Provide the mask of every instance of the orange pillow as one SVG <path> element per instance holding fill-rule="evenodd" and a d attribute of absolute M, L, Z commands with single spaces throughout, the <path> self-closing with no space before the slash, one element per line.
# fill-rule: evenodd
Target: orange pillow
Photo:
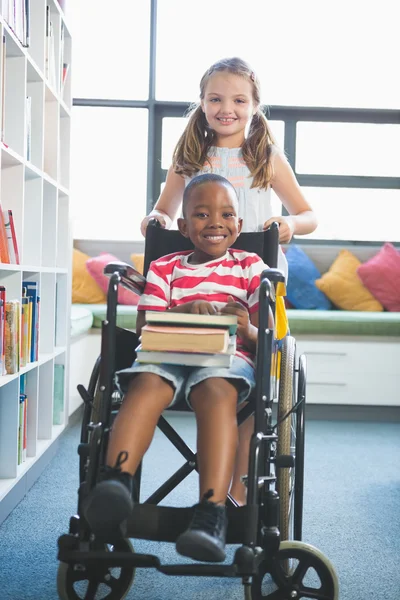
<path fill-rule="evenodd" d="M 361 263 L 356 256 L 346 249 L 342 249 L 339 254 L 331 266 L 328 272 L 315 281 L 315 285 L 340 309 L 354 311 L 383 311 L 383 307 L 364 286 L 357 274 L 357 270 Z"/>
<path fill-rule="evenodd" d="M 132 264 L 136 270 L 142 274 L 143 274 L 144 262 L 144 254 L 132 254 L 130 257 Z"/>
<path fill-rule="evenodd" d="M 80 303 L 95 304 L 106 303 L 106 296 L 104 293 L 87 270 L 86 265 L 86 261 L 91 257 L 75 248 L 73 250 L 72 288 L 72 303 Z"/>

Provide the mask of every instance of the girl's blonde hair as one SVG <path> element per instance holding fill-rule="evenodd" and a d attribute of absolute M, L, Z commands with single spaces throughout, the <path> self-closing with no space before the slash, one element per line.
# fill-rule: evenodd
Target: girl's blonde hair
<path fill-rule="evenodd" d="M 253 100 L 257 110 L 252 119 L 247 137 L 242 144 L 242 156 L 253 178 L 252 187 L 267 188 L 272 177 L 271 155 L 272 147 L 275 143 L 266 118 L 260 107 L 260 83 L 255 73 L 244 60 L 235 57 L 221 60 L 212 65 L 203 76 L 200 82 L 200 100 L 204 100 L 205 90 L 210 77 L 216 72 L 226 72 L 243 77 L 252 84 L 253 94 Z M 210 147 L 214 145 L 216 136 L 214 131 L 209 127 L 199 102 L 191 106 L 188 113 L 189 118 L 188 123 L 175 148 L 173 156 L 173 168 L 176 173 L 190 177 L 202 170 L 207 159 Z"/>

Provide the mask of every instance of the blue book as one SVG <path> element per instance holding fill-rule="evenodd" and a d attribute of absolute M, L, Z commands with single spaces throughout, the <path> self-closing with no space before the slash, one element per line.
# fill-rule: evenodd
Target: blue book
<path fill-rule="evenodd" d="M 38 293 L 38 283 L 33 281 L 23 281 L 22 285 L 26 290 L 26 295 L 28 298 L 32 298 L 32 314 L 31 337 L 30 361 L 34 363 L 37 359 L 36 354 L 37 343 L 38 321 L 38 305 L 37 301 Z"/>

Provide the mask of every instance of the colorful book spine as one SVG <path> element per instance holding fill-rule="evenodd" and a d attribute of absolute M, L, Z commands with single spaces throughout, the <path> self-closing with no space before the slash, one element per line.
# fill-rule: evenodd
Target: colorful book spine
<path fill-rule="evenodd" d="M 6 302 L 5 317 L 5 368 L 7 374 L 16 374 L 19 370 L 20 364 L 19 359 L 20 355 L 19 342 L 19 331 L 20 309 L 20 302 L 16 300 Z"/>
<path fill-rule="evenodd" d="M 29 299 L 25 296 L 22 297 L 21 314 L 21 366 L 24 367 L 28 364 L 29 360 Z"/>
<path fill-rule="evenodd" d="M 32 307 L 30 329 L 30 362 L 35 362 L 37 359 L 36 354 L 37 348 L 38 326 L 38 304 L 37 300 L 38 296 L 38 286 L 37 282 L 33 281 L 23 281 L 23 288 L 26 288 L 26 296 L 32 299 Z"/>
<path fill-rule="evenodd" d="M 10 264 L 19 264 L 19 254 L 12 212 L 12 210 L 5 210 L 3 213 L 4 223 L 6 234 L 7 239 L 10 262 Z"/>
<path fill-rule="evenodd" d="M 3 211 L 0 203 L 0 258 L 1 262 L 6 264 L 10 264 L 10 257 L 9 253 L 7 235 Z"/>
<path fill-rule="evenodd" d="M 5 348 L 6 344 L 5 339 L 5 325 L 6 319 L 5 321 L 6 299 L 6 289 L 4 286 L 0 286 L 0 299 L 2 302 L 2 312 L 0 324 L 1 330 L 1 338 L 2 338 L 0 347 L 1 359 L 2 370 L 0 371 L 0 375 L 6 374 L 5 359 Z"/>

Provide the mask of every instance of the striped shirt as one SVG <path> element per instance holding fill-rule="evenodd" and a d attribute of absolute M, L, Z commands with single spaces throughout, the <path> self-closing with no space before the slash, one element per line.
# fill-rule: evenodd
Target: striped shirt
<path fill-rule="evenodd" d="M 234 249 L 229 249 L 223 257 L 200 264 L 190 264 L 189 261 L 192 251 L 180 252 L 167 255 L 151 263 L 148 273 L 144 292 L 138 304 L 138 310 L 144 310 L 163 311 L 196 300 L 202 300 L 212 303 L 218 310 L 226 305 L 230 296 L 245 307 L 251 315 L 258 312 L 260 275 L 266 266 L 257 254 Z M 236 354 L 252 363 L 254 356 L 244 345 L 238 336 Z"/>

